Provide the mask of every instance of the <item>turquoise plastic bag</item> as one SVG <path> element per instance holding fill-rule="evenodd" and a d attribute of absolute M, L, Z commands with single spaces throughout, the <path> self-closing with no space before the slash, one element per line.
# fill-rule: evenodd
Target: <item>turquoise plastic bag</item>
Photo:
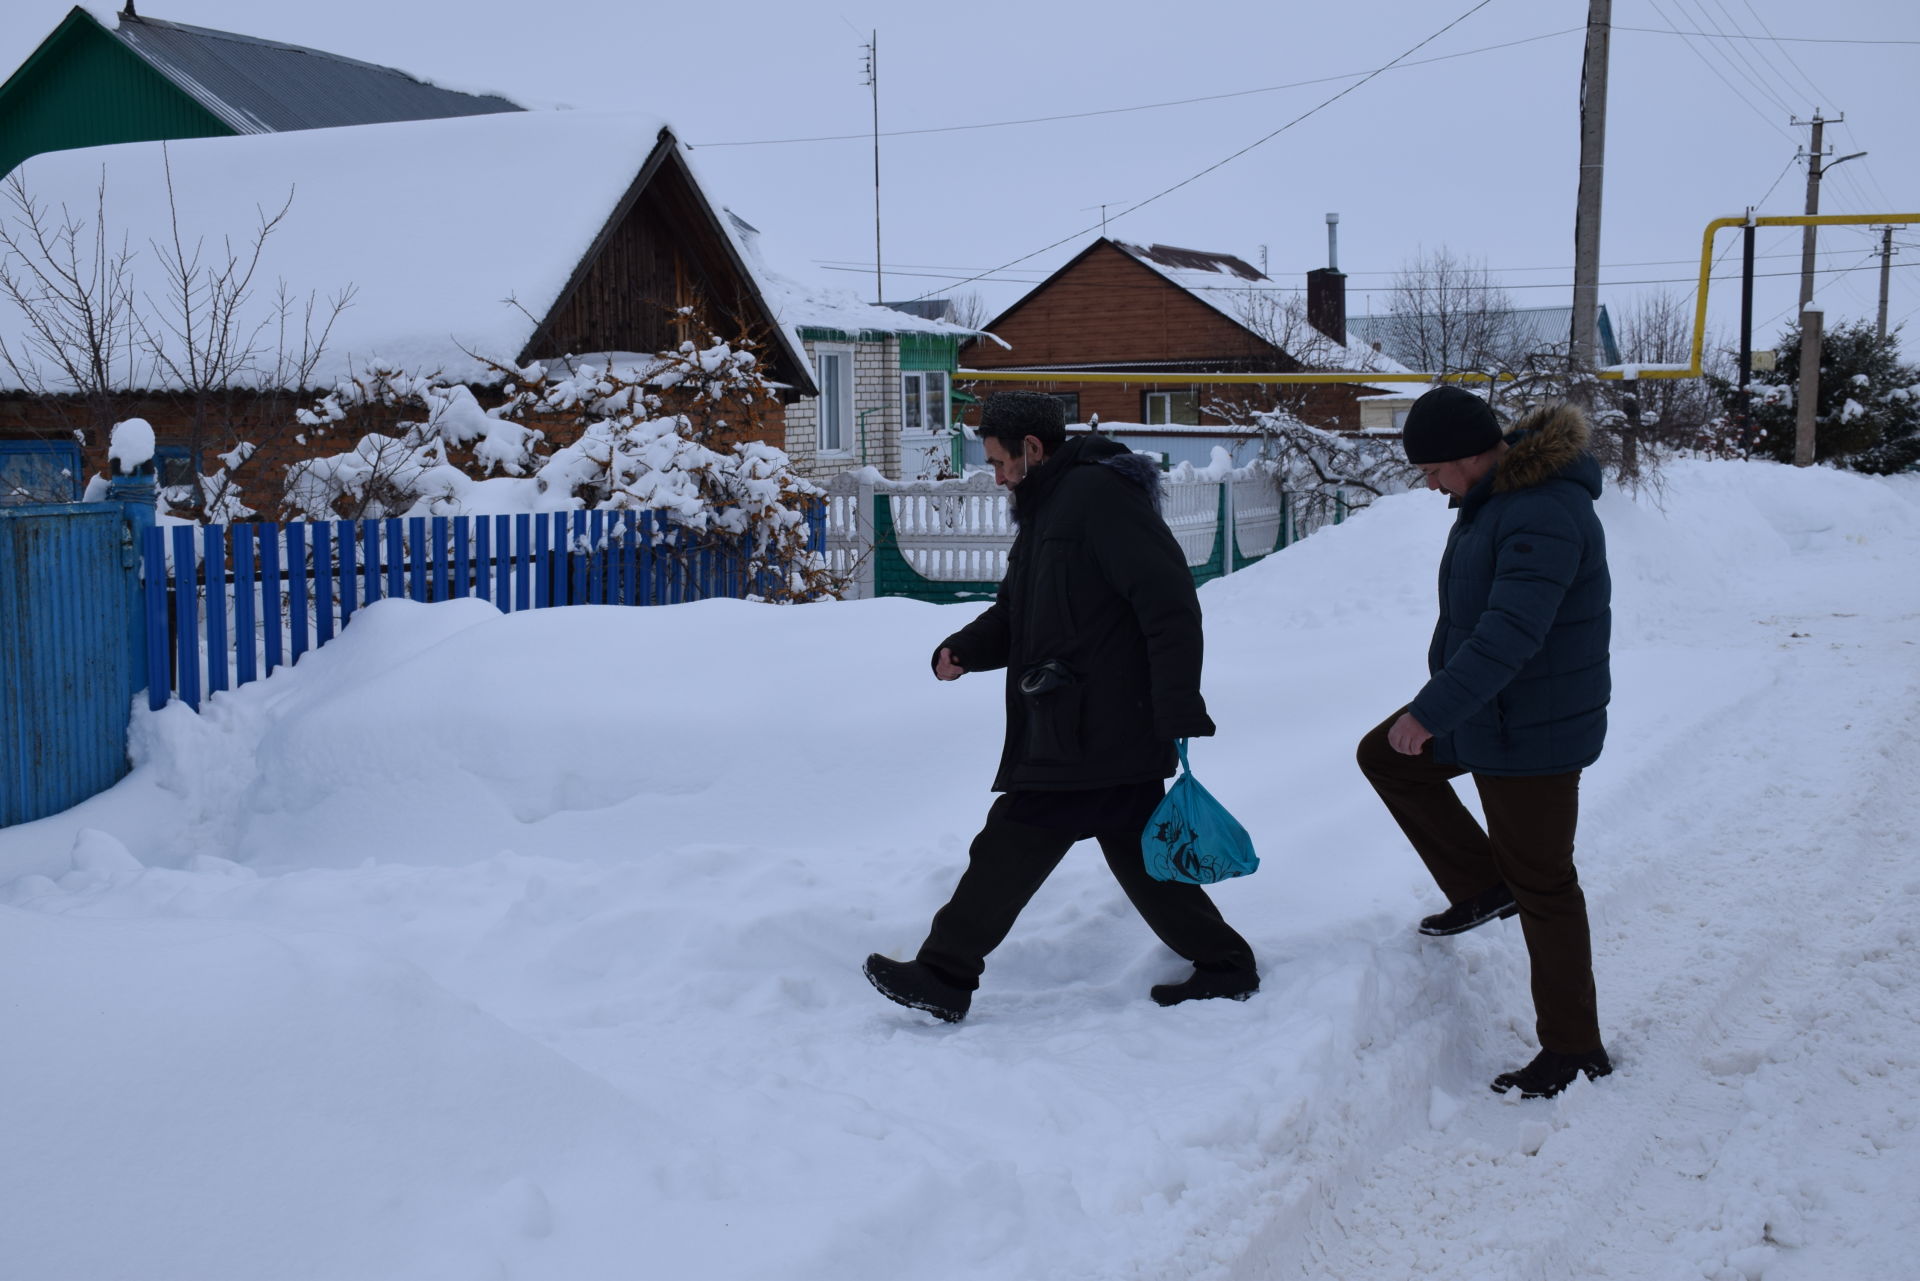
<path fill-rule="evenodd" d="M 1182 738 L 1176 744 L 1182 771 L 1148 821 L 1142 840 L 1146 869 L 1154 879 L 1205 885 L 1255 872 L 1260 864 L 1247 830 L 1194 778 L 1188 759 L 1188 742 Z"/>

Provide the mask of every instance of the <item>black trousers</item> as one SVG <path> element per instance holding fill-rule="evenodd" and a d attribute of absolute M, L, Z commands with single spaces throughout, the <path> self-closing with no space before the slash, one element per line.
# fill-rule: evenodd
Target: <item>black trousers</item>
<path fill-rule="evenodd" d="M 1077 831 L 1067 827 L 1034 825 L 1009 816 L 1020 809 L 1021 794 L 1008 794 L 995 801 L 985 825 L 970 847 L 969 863 L 948 903 L 937 913 L 917 959 L 965 988 L 976 989 L 987 957 L 1008 935 L 1018 916 L 1074 843 L 1088 835 L 1099 842 L 1111 871 L 1135 908 L 1162 943 L 1199 968 L 1226 971 L 1252 971 L 1256 965 L 1250 945 L 1226 923 L 1201 886 L 1155 880 L 1146 873 L 1139 835 L 1145 819 L 1105 830 Z"/>
<path fill-rule="evenodd" d="M 1600 1048 L 1588 915 L 1573 860 L 1580 771 L 1544 776 L 1473 775 L 1488 822 L 1484 831 L 1454 790 L 1451 780 L 1469 771 L 1434 760 L 1430 748 L 1410 757 L 1393 749 L 1386 735 L 1403 711 L 1394 713 L 1361 740 L 1356 759 L 1451 904 L 1477 896 L 1504 881 L 1514 894 L 1529 955 L 1537 1034 L 1542 1047 L 1562 1053 L 1584 1053 Z"/>

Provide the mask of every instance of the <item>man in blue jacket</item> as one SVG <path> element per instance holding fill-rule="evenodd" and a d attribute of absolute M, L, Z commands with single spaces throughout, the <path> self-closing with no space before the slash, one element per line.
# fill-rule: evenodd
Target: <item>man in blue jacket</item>
<path fill-rule="evenodd" d="M 1409 411 L 1404 431 L 1405 452 L 1433 488 L 1449 494 L 1457 513 L 1439 570 L 1440 614 L 1429 651 L 1430 678 L 1411 703 L 1365 736 L 1357 761 L 1452 905 L 1419 924 L 1423 935 L 1452 935 L 1518 913 L 1529 954 L 1540 1054 L 1524 1068 L 1497 1076 L 1491 1087 L 1531 1098 L 1555 1096 L 1583 1072 L 1592 1080 L 1612 1071 L 1598 1027 L 1587 912 L 1573 860 L 1580 772 L 1602 752 L 1609 695 L 1610 583 L 1603 530 L 1593 507 L 1602 486 L 1583 413 L 1569 404 L 1534 410 L 1504 436 L 1486 401 L 1458 387 L 1444 386 L 1424 394 Z M 1471 773 L 1488 821 L 1483 831 L 1455 792 L 1450 780 Z"/>

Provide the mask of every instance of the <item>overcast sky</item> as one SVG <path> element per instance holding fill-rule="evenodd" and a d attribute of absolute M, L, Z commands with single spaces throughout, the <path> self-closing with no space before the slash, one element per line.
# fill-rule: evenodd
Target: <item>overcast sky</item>
<path fill-rule="evenodd" d="M 1351 313 L 1385 309 L 1393 272 L 1436 246 L 1484 263 L 1524 306 L 1569 300 L 1585 0 L 1372 0 L 1367 5 L 1216 0 L 1097 7 L 1046 0 L 905 6 L 868 0 L 739 0 L 723 5 L 551 0 L 532 6 L 488 0 L 342 0 L 299 5 L 240 0 L 141 0 L 144 15 L 273 38 L 396 66 L 455 87 L 496 90 L 530 103 L 639 109 L 662 116 L 687 143 L 713 197 L 761 228 L 778 267 L 800 278 L 874 293 L 873 113 L 863 46 L 878 31 L 882 230 L 888 299 L 977 289 L 996 312 L 1098 235 L 1103 209 L 1114 237 L 1238 253 L 1290 288 L 1327 257 L 1325 214 L 1337 210 Z M 1835 156 L 1866 150 L 1823 183 L 1822 213 L 1920 212 L 1920 8 L 1910 0 L 1615 0 L 1600 297 L 1617 314 L 1650 289 L 1692 295 L 1704 224 L 1757 203 L 1767 215 L 1803 212 L 1805 121 L 1816 109 L 1846 121 L 1826 131 Z M 1822 231 L 1820 286 L 1829 324 L 1875 315 L 1878 235 L 1849 227 Z M 1762 231 L 1756 308 L 1756 344 L 1770 344 L 1795 307 L 1800 232 Z M 69 9 L 64 0 L 12 0 L 0 38 L 0 66 L 15 67 Z M 1920 332 L 1920 225 L 1896 233 L 1890 316 Z M 1738 279 L 1715 282 L 1712 322 L 1730 338 L 1737 320 Z M 502 156 L 499 181 L 528 181 L 536 166 Z M 1725 232 L 1726 272 L 1738 272 L 1738 232 Z M 1402 66 L 1359 80 L 1419 45 Z"/>

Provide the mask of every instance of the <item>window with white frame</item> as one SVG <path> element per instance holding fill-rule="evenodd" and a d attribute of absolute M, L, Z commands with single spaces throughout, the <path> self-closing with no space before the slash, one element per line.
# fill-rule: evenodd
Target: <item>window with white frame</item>
<path fill-rule="evenodd" d="M 1199 425 L 1197 395 L 1193 388 L 1185 390 L 1149 392 L 1143 393 L 1143 421 L 1149 425 Z"/>
<path fill-rule="evenodd" d="M 847 454 L 853 451 L 854 358 L 852 348 L 822 346 L 815 351 L 816 373 L 820 395 L 817 400 L 817 431 L 816 452 L 820 454 Z"/>
<path fill-rule="evenodd" d="M 902 428 L 907 433 L 944 434 L 949 428 L 949 374 L 944 371 L 902 371 Z"/>

